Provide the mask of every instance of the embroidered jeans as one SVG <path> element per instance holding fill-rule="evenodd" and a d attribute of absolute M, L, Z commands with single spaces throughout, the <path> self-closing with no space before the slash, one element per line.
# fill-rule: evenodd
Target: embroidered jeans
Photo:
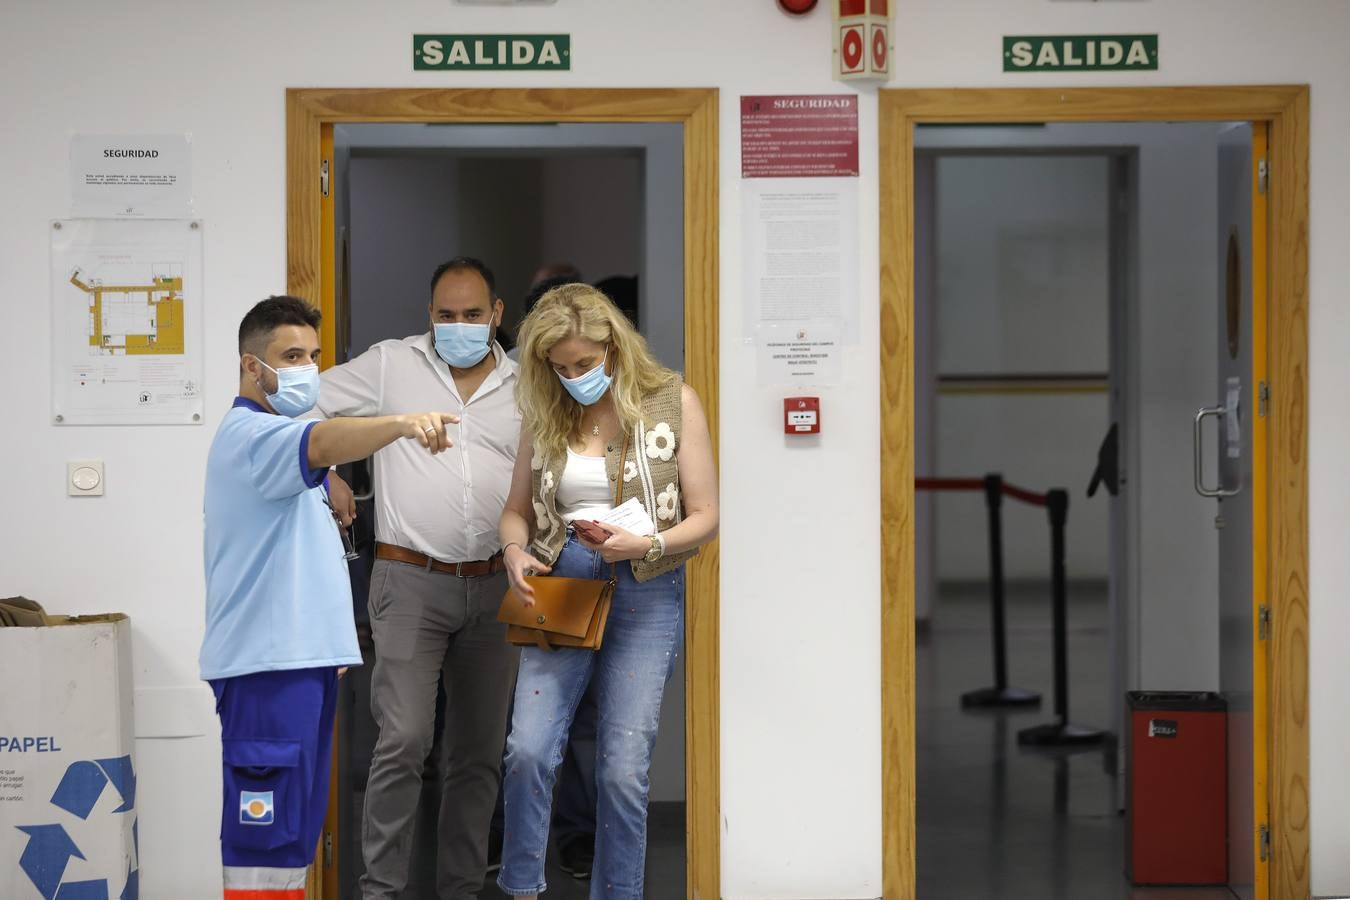
<path fill-rule="evenodd" d="M 544 874 L 553 787 L 577 705 L 593 680 L 598 711 L 595 772 L 597 797 L 595 854 L 590 893 L 591 900 L 639 900 L 643 894 L 650 764 L 665 686 L 676 664 L 683 637 L 684 569 L 680 568 L 639 585 L 627 563 L 617 565 L 617 584 L 601 650 L 525 648 L 522 652 L 505 767 L 505 836 L 498 886 L 509 895 L 534 895 L 547 889 Z M 570 537 L 553 568 L 553 575 L 584 578 L 607 578 L 610 566 Z"/>

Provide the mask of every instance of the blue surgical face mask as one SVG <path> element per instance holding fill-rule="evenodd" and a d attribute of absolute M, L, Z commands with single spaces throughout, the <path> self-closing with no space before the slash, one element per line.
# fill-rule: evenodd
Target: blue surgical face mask
<path fill-rule="evenodd" d="M 275 393 L 266 393 L 267 401 L 278 414 L 293 418 L 309 411 L 315 406 L 320 392 L 319 368 L 316 364 L 311 364 L 274 369 L 259 358 L 258 362 L 277 376 L 278 387 Z"/>
<path fill-rule="evenodd" d="M 563 377 L 560 372 L 558 376 L 564 387 L 575 400 L 584 406 L 590 406 L 599 400 L 609 389 L 612 383 L 612 377 L 605 372 L 608 350 L 607 346 L 603 361 L 592 369 L 575 378 L 570 379 Z"/>
<path fill-rule="evenodd" d="M 454 368 L 464 369 L 473 367 L 483 360 L 491 348 L 491 330 L 487 324 L 465 323 L 434 323 L 434 341 L 436 350 L 441 359 Z"/>

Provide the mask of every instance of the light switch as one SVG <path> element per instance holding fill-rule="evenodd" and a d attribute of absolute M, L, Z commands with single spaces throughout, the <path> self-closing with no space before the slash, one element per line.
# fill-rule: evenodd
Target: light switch
<path fill-rule="evenodd" d="M 92 460 L 88 461 L 68 461 L 67 466 L 68 475 L 67 486 L 69 496 L 102 496 L 104 492 L 104 466 L 102 460 Z"/>

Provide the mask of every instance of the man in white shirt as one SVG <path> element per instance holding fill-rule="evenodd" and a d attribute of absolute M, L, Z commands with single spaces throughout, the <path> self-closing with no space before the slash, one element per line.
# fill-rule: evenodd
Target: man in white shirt
<path fill-rule="evenodd" d="M 371 580 L 369 607 L 376 658 L 372 678 L 372 709 L 379 732 L 367 783 L 362 840 L 366 872 L 360 881 L 363 900 L 399 897 L 408 880 L 414 821 L 422 783 L 423 766 L 433 741 L 438 679 L 443 673 L 446 691 L 446 748 L 438 831 L 437 896 L 442 900 L 477 898 L 486 874 L 488 828 L 497 794 L 508 704 L 518 659 L 495 615 L 507 588 L 497 534 L 518 446 L 521 419 L 513 396 L 517 369 L 495 340 L 503 312 L 491 272 L 481 261 L 459 256 L 440 266 L 432 276 L 429 332 L 377 344 L 356 359 L 325 371 L 317 410 L 324 416 L 383 415 L 423 408 L 443 409 L 459 416 L 451 450 L 434 457 L 394 444 L 376 453 L 374 460 L 377 550 Z M 334 504 L 342 510 L 350 503 L 337 483 Z"/>

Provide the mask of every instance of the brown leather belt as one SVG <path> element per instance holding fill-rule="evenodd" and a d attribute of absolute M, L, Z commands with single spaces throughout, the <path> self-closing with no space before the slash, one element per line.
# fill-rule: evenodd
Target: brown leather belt
<path fill-rule="evenodd" d="M 449 563 L 436 560 L 416 551 L 399 546 L 376 542 L 376 558 L 394 561 L 412 565 L 428 570 L 450 574 L 463 578 L 490 575 L 505 570 L 503 556 L 500 552 L 487 560 L 455 563 Z"/>

